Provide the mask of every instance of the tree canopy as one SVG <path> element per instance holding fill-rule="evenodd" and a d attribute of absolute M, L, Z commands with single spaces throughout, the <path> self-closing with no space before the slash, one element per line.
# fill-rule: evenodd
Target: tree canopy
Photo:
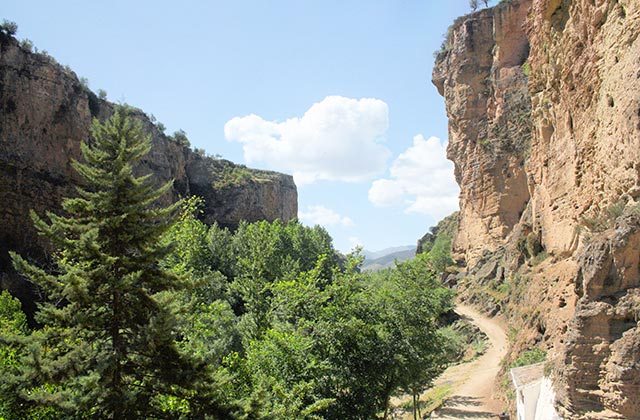
<path fill-rule="evenodd" d="M 454 352 L 440 324 L 441 315 L 452 308 L 453 292 L 440 284 L 438 270 L 450 260 L 433 257 L 450 251 L 450 244 L 433 245 L 430 251 L 396 267 L 375 273 L 361 273 L 363 258 L 357 251 L 344 257 L 334 249 L 330 235 L 321 227 L 306 227 L 296 221 L 242 223 L 233 231 L 199 221 L 201 200 L 193 197 L 169 207 L 158 206 L 157 201 L 171 185 L 154 186 L 149 176 L 135 176 L 135 164 L 149 149 L 149 139 L 141 133 L 139 125 L 121 109 L 105 123 L 93 122 L 93 139 L 82 145 L 84 161 L 73 164 L 85 181 L 77 197 L 64 200 L 64 215 L 47 214 L 45 219 L 33 214 L 35 225 L 56 246 L 54 271 L 46 271 L 14 254 L 14 266 L 46 293 L 47 300 L 41 303 L 36 318 L 41 326 L 28 332 L 15 301 L 7 295 L 0 295 L 0 317 L 10 320 L 0 331 L 0 364 L 2 368 L 0 414 L 7 418 L 25 418 L 36 412 L 40 418 L 90 417 L 103 418 L 365 419 L 384 416 L 392 395 L 401 393 L 419 394 L 441 372 Z"/>

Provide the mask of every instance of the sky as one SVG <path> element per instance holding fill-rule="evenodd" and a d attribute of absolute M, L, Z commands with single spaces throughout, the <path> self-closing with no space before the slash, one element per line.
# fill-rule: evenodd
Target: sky
<path fill-rule="evenodd" d="M 448 26 L 455 18 L 469 11 L 468 0 L 333 0 L 123 1 L 56 1 L 4 0 L 0 5 L 0 17 L 19 23 L 18 38 L 26 38 L 89 81 L 91 90 L 106 89 L 110 101 L 129 103 L 153 115 L 167 127 L 167 134 L 183 128 L 193 146 L 249 166 L 292 174 L 298 187 L 300 220 L 307 225 L 322 224 L 332 234 L 337 248 L 345 252 L 359 244 L 369 251 L 414 243 L 436 222 L 458 208 L 458 189 L 453 176 L 453 164 L 446 160 L 447 122 L 443 100 L 430 82 L 434 50 L 438 50 Z"/>

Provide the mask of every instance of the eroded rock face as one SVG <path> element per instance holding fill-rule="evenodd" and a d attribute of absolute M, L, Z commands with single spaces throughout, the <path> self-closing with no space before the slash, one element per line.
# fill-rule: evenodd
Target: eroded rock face
<path fill-rule="evenodd" d="M 521 24 L 526 16 L 529 1 L 510 3 L 500 7 L 481 11 L 461 20 L 453 26 L 446 49 L 438 55 L 433 75 L 433 82 L 445 99 L 449 123 L 448 157 L 454 162 L 456 178 L 461 187 L 460 206 L 460 227 L 454 243 L 454 252 L 470 265 L 475 264 L 485 251 L 498 248 L 518 221 L 529 199 L 526 176 L 523 165 L 531 131 L 530 114 L 531 107 L 527 87 L 527 78 L 522 67 L 528 57 L 529 47 L 525 32 Z"/>
<path fill-rule="evenodd" d="M 640 418 L 640 371 L 638 341 L 640 330 L 640 135 L 640 2 L 633 0 L 513 0 L 457 20 L 452 29 L 448 48 L 438 56 L 433 82 L 445 98 L 450 122 L 449 157 L 454 160 L 460 189 L 460 228 L 455 241 L 456 255 L 465 262 L 468 275 L 459 282 L 462 297 L 477 301 L 481 296 L 473 290 L 486 290 L 520 331 L 513 344 L 512 357 L 535 344 L 547 348 L 560 412 L 567 418 Z M 508 289 L 506 296 L 494 292 Z M 488 252 L 495 258 L 482 257 Z"/>
<path fill-rule="evenodd" d="M 46 252 L 46 242 L 37 236 L 29 216 L 30 209 L 42 215 L 47 211 L 59 211 L 62 198 L 74 195 L 74 186 L 79 180 L 71 166 L 72 159 L 80 159 L 80 142 L 88 139 L 90 126 L 93 116 L 103 120 L 113 113 L 113 105 L 99 98 L 83 86 L 74 73 L 58 64 L 48 56 L 30 53 L 19 46 L 14 38 L 0 34 L 0 272 L 3 278 L 0 286 L 13 288 L 30 310 L 31 303 L 25 295 L 29 292 L 19 287 L 20 282 L 7 274 L 10 270 L 8 251 L 14 250 L 28 257 L 42 260 Z M 152 138 L 153 148 L 136 169 L 141 173 L 153 173 L 158 184 L 174 179 L 174 189 L 163 199 L 165 203 L 196 193 L 205 199 L 204 221 L 233 227 L 243 220 L 288 220 L 297 217 L 297 190 L 291 176 L 265 171 L 250 170 L 227 161 L 201 156 L 161 133 L 142 111 L 135 111 L 135 115 Z M 226 183 L 223 169 L 227 171 L 241 170 L 245 176 Z"/>

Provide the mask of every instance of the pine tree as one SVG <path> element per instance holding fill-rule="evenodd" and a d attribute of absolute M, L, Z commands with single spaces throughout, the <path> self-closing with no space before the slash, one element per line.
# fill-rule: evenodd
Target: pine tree
<path fill-rule="evenodd" d="M 166 207 L 159 207 L 156 201 L 171 188 L 171 181 L 157 188 L 152 185 L 149 175 L 137 177 L 132 166 L 150 151 L 151 138 L 143 134 L 140 123 L 129 116 L 126 108 L 120 107 L 104 124 L 94 120 L 92 127 L 93 141 L 81 144 L 85 163 L 73 162 L 73 166 L 84 180 L 76 198 L 68 198 L 63 201 L 64 215 L 47 214 L 48 221 L 31 212 L 38 232 L 50 240 L 56 249 L 54 256 L 57 271 L 49 273 L 12 253 L 14 268 L 45 291 L 47 300 L 39 305 L 36 319 L 43 327 L 25 340 L 27 351 L 19 374 L 2 380 L 19 383 L 22 398 L 41 405 L 53 406 L 72 417 L 114 418 L 118 419 L 162 416 L 160 399 L 183 396 L 192 386 L 197 374 L 193 363 L 178 350 L 177 342 L 175 308 L 179 304 L 178 293 L 187 284 L 161 267 L 160 262 L 170 249 L 158 239 L 172 225 L 179 203 Z"/>

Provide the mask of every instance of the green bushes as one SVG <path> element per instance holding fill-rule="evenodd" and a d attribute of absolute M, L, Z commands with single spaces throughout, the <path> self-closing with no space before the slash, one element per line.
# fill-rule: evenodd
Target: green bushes
<path fill-rule="evenodd" d="M 234 233 L 214 225 L 208 228 L 196 219 L 192 205 L 167 237 L 168 242 L 176 244 L 175 250 L 166 263 L 182 273 L 188 273 L 198 286 L 191 296 L 200 308 L 211 304 L 227 307 L 225 327 L 219 330 L 207 328 L 215 318 L 202 322 L 202 310 L 194 310 L 190 324 L 202 326 L 185 330 L 184 334 L 206 358 L 216 377 L 230 377 L 224 394 L 240 407 L 249 400 L 253 408 L 243 413 L 259 418 L 370 418 L 385 410 L 389 397 L 395 392 L 419 392 L 446 366 L 456 344 L 446 333 L 438 330 L 437 321 L 439 314 L 452 308 L 452 292 L 441 287 L 424 256 L 393 269 L 364 274 L 358 271 L 363 258 L 356 254 L 343 259 L 334 250 L 329 236 L 322 227 L 307 228 L 296 222 L 272 222 L 242 223 Z M 209 343 L 222 343 L 214 347 Z"/>
<path fill-rule="evenodd" d="M 169 137 L 178 144 L 182 146 L 188 147 L 190 146 L 190 142 L 184 130 L 180 129 L 180 130 L 174 132 L 172 136 Z"/>
<path fill-rule="evenodd" d="M 13 381 L 7 381 L 7 377 L 18 374 L 22 366 L 21 361 L 26 352 L 21 345 L 22 341 L 27 338 L 30 333 L 25 315 L 21 310 L 20 302 L 14 298 L 6 291 L 1 291 L 0 297 L 0 380 L 0 396 L 0 419 L 12 420 L 16 419 L 53 420 L 60 418 L 60 413 L 51 407 L 39 406 L 19 398 L 19 388 L 17 383 Z M 33 388 L 29 392 L 33 392 L 37 389 Z"/>
<path fill-rule="evenodd" d="M 306 228 L 297 222 L 242 223 L 234 233 L 215 225 L 208 227 L 197 219 L 201 200 L 191 199 L 184 203 L 182 215 L 164 236 L 162 243 L 172 249 L 160 265 L 188 285 L 180 294 L 180 303 L 173 306 L 183 309 L 175 313 L 178 330 L 177 348 L 201 367 L 206 379 L 192 391 L 176 395 L 159 393 L 151 403 L 167 416 L 182 418 L 213 416 L 290 419 L 317 418 L 373 418 L 385 410 L 391 394 L 408 392 L 417 395 L 444 369 L 463 345 L 457 333 L 439 329 L 438 320 L 441 314 L 451 309 L 453 292 L 441 286 L 425 254 L 411 261 L 377 273 L 359 273 L 362 256 L 354 254 L 344 259 L 335 252 L 330 237 L 322 227 Z M 11 314 L 15 313 L 16 304 L 13 300 Z M 18 321 L 6 325 L 23 325 Z"/>
<path fill-rule="evenodd" d="M 213 187 L 217 189 L 222 189 L 242 185 L 253 179 L 252 173 L 246 166 L 229 164 L 224 166 L 222 170 L 218 175 L 217 180 L 213 182 Z"/>
<path fill-rule="evenodd" d="M 453 238 L 457 232 L 458 226 L 458 211 L 446 217 L 435 226 L 430 228 L 429 232 L 418 241 L 417 254 L 425 253 L 429 256 L 427 259 L 437 273 L 445 272 L 447 268 L 453 264 L 454 262 L 451 256 Z"/>
<path fill-rule="evenodd" d="M 32 52 L 34 46 L 32 41 L 26 38 L 20 41 L 20 47 L 28 51 L 28 52 Z"/>
<path fill-rule="evenodd" d="M 509 365 L 510 368 L 520 367 L 543 362 L 546 360 L 546 352 L 538 348 L 532 348 L 534 349 L 527 350 L 521 353 L 516 360 Z"/>

